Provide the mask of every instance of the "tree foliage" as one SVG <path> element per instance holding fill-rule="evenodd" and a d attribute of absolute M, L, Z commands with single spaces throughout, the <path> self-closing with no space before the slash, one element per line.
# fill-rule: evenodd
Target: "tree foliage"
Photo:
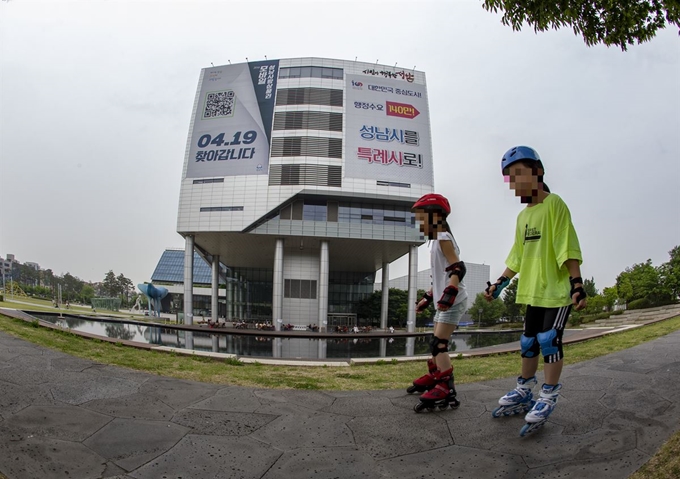
<path fill-rule="evenodd" d="M 625 52 L 628 46 L 649 41 L 662 29 L 669 25 L 680 26 L 680 2 L 676 0 L 596 0 L 592 1 L 574 0 L 484 0 L 483 7 L 487 10 L 495 13 L 499 11 L 503 12 L 502 23 L 510 26 L 517 31 L 526 23 L 533 27 L 535 32 L 568 27 L 572 29 L 575 35 L 581 35 L 589 47 L 600 43 L 610 46 L 618 46 Z"/>
<path fill-rule="evenodd" d="M 483 293 L 478 293 L 473 304 L 468 311 L 471 317 L 471 320 L 475 322 L 475 324 L 481 323 L 482 326 L 492 326 L 505 314 L 505 306 L 502 300 L 499 298 L 487 303 Z"/>
<path fill-rule="evenodd" d="M 589 278 L 591 279 L 584 279 L 583 286 L 584 290 L 586 293 L 588 297 L 592 297 L 597 296 L 599 292 L 595 286 L 595 282 L 593 277 Z"/>
<path fill-rule="evenodd" d="M 503 301 L 505 308 L 505 314 L 511 318 L 516 318 L 523 315 L 523 305 L 516 303 L 517 290 L 518 286 L 518 276 L 515 276 L 507 287 L 503 291 Z"/>

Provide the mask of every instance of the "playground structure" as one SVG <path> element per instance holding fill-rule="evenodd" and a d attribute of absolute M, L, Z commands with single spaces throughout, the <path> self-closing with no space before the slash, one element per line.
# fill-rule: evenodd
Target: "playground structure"
<path fill-rule="evenodd" d="M 6 283 L 4 288 L 0 287 L 0 296 L 8 297 L 27 298 L 29 297 L 19 285 L 15 282 L 10 280 Z"/>
<path fill-rule="evenodd" d="M 150 283 L 145 283 L 141 284 L 138 284 L 138 289 L 147 296 L 149 305 L 149 315 L 151 316 L 160 317 L 162 299 L 168 294 L 168 289 L 161 286 L 155 286 Z"/>

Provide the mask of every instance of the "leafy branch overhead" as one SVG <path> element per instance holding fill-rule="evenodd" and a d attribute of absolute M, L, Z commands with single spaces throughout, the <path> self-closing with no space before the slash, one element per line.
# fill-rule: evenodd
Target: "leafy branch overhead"
<path fill-rule="evenodd" d="M 483 0 L 483 8 L 494 13 L 503 12 L 502 23 L 510 26 L 517 31 L 526 23 L 533 27 L 535 32 L 571 27 L 576 35 L 582 35 L 586 44 L 590 46 L 602 43 L 608 46 L 618 46 L 625 52 L 628 46 L 649 41 L 662 29 L 669 25 L 680 27 L 680 0 L 597 0 L 593 1 L 575 0 Z"/>

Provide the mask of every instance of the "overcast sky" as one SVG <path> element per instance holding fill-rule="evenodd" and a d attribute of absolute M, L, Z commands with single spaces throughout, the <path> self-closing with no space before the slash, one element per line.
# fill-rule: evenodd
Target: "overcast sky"
<path fill-rule="evenodd" d="M 568 29 L 536 34 L 529 28 L 519 33 L 501 24 L 499 15 L 486 12 L 477 0 L 450 2 L 241 2 L 5 1 L 0 6 L 0 256 L 12 252 L 20 262 L 34 261 L 60 275 L 67 272 L 87 281 L 101 281 L 110 268 L 138 282 L 148 281 L 164 249 L 185 245 L 176 228 L 179 188 L 192 106 L 201 68 L 245 61 L 310 56 L 368 61 L 419 69 L 427 73 L 437 192 L 448 196 L 454 209 L 450 222 L 465 261 L 491 265 L 492 280 L 500 274 L 513 239 L 515 218 L 522 206 L 504 184 L 499 165 L 504 151 L 520 143 L 535 147 L 543 158 L 547 182 L 568 204 L 584 252 L 583 277 L 594 277 L 598 288 L 614 285 L 616 275 L 628 266 L 651 259 L 656 266 L 668 260 L 668 251 L 680 243 L 680 44 L 677 29 L 666 29 L 650 42 L 628 49 L 588 47 Z M 402 259 L 391 267 L 391 277 L 407 273 Z M 420 270 L 428 266 L 427 253 L 421 247 Z"/>

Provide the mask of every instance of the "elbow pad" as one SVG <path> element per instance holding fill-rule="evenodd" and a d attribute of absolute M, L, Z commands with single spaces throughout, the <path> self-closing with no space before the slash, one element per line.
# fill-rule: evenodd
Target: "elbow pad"
<path fill-rule="evenodd" d="M 459 280 L 459 282 L 462 281 L 466 273 L 466 267 L 463 261 L 459 261 L 448 266 L 444 271 L 448 272 L 448 277 L 457 276 Z"/>

